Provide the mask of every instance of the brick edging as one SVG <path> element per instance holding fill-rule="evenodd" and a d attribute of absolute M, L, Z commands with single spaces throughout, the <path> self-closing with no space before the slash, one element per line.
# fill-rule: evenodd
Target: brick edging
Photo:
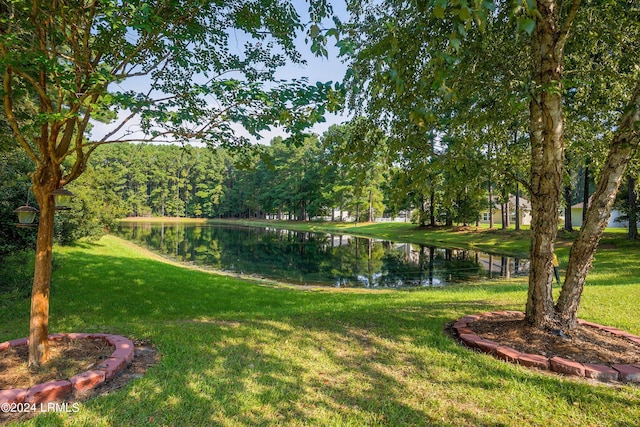
<path fill-rule="evenodd" d="M 514 349 L 477 336 L 469 327 L 474 321 L 494 317 L 501 317 L 508 315 L 524 316 L 524 312 L 514 311 L 495 311 L 464 316 L 454 322 L 453 326 L 462 342 L 467 346 L 492 355 L 497 358 L 513 363 L 563 374 L 595 379 L 602 381 L 614 381 L 619 380 L 634 383 L 640 383 L 640 362 L 635 364 L 615 364 L 611 366 L 596 364 L 580 363 L 559 357 L 548 358 L 541 355 L 520 352 Z M 578 324 L 608 332 L 614 335 L 628 340 L 636 344 L 640 344 L 640 337 L 613 327 L 609 327 L 578 319 Z"/>
<path fill-rule="evenodd" d="M 37 384 L 27 389 L 10 389 L 0 390 L 0 404 L 38 404 L 62 400 L 71 394 L 77 395 L 91 390 L 117 375 L 133 360 L 135 348 L 131 340 L 119 335 L 94 333 L 60 333 L 47 336 L 51 342 L 65 338 L 74 339 L 101 339 L 114 346 L 115 350 L 107 359 L 91 370 L 80 373 L 68 379 L 58 380 Z M 29 344 L 27 338 L 21 338 L 0 343 L 0 352 L 10 348 Z"/>

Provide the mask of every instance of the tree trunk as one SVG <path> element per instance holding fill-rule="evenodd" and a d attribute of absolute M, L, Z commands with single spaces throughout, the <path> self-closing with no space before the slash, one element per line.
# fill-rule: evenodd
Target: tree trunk
<path fill-rule="evenodd" d="M 627 174 L 627 180 L 628 206 L 629 211 L 628 218 L 628 240 L 636 240 L 638 232 L 637 227 L 636 203 L 635 182 L 635 178 L 631 174 Z"/>
<path fill-rule="evenodd" d="M 621 119 L 617 130 L 611 143 L 608 156 L 604 165 L 598 186 L 594 195 L 577 239 L 572 246 L 565 280 L 556 307 L 559 323 L 564 330 L 570 330 L 576 326 L 577 314 L 587 274 L 590 268 L 594 253 L 604 230 L 609 220 L 611 211 L 619 185 L 629 162 L 635 153 L 640 142 L 640 136 L 637 131 L 637 124 L 640 120 L 640 79 L 636 84 L 632 98 Z"/>
<path fill-rule="evenodd" d="M 519 190 L 519 186 L 517 182 L 516 182 L 515 203 L 515 229 L 516 231 L 520 231 L 520 224 L 521 220 L 520 215 L 520 203 Z"/>
<path fill-rule="evenodd" d="M 300 203 L 299 216 L 298 220 L 301 221 L 305 221 L 306 219 L 306 203 L 307 202 L 303 201 Z"/>
<path fill-rule="evenodd" d="M 584 177 L 583 200 L 582 221 L 583 226 L 586 218 L 587 211 L 589 207 L 589 168 L 587 164 L 584 170 Z"/>
<path fill-rule="evenodd" d="M 569 232 L 573 231 L 572 221 L 571 206 L 571 188 L 569 184 L 564 187 L 565 211 L 564 230 Z"/>
<path fill-rule="evenodd" d="M 36 248 L 34 279 L 32 288 L 30 322 L 29 343 L 29 356 L 28 365 L 30 370 L 35 370 L 48 360 L 49 356 L 48 327 L 49 321 L 49 309 L 50 281 L 52 270 L 52 246 L 53 242 L 55 206 L 51 192 L 57 187 L 49 182 L 43 184 L 34 178 L 33 190 L 40 208 Z"/>
<path fill-rule="evenodd" d="M 505 221 L 506 227 L 507 229 L 510 225 L 510 203 L 508 195 L 507 196 L 507 201 L 505 204 Z"/>
<path fill-rule="evenodd" d="M 435 192 L 432 187 L 430 194 L 430 223 L 431 227 L 435 227 L 436 223 L 435 214 L 435 206 L 434 208 L 435 202 Z"/>
<path fill-rule="evenodd" d="M 489 228 L 492 229 L 494 228 L 494 221 L 493 216 L 494 208 L 493 195 L 491 182 L 489 182 L 489 188 L 488 186 L 489 192 Z"/>
<path fill-rule="evenodd" d="M 531 46 L 533 91 L 530 102 L 531 176 L 531 194 L 532 212 L 529 285 L 526 309 L 526 318 L 529 323 L 543 329 L 555 326 L 552 290 L 553 278 L 553 267 L 552 260 L 558 227 L 558 210 L 561 191 L 564 153 L 562 93 L 562 73 L 564 38 L 558 22 L 560 13 L 554 0 L 539 0 L 537 4 L 536 27 L 532 35 Z"/>
<path fill-rule="evenodd" d="M 369 190 L 369 199 L 368 218 L 368 222 L 373 222 L 374 218 L 373 207 L 373 191 L 371 190 Z"/>
<path fill-rule="evenodd" d="M 175 200 L 180 200 L 180 187 L 178 184 L 176 187 L 177 194 Z M 178 213 L 177 210 L 177 209 L 174 212 L 174 216 L 179 217 L 181 216 L 179 211 Z M 185 204 L 185 214 L 183 215 L 182 215 L 183 217 L 186 216 L 186 203 Z M 176 209 L 177 208 L 177 204 L 176 203 Z"/>

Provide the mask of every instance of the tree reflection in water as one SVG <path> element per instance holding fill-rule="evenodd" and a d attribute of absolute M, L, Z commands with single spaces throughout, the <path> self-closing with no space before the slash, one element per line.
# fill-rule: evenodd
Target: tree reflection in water
<path fill-rule="evenodd" d="M 113 233 L 144 246 L 157 253 L 177 261 L 242 274 L 254 275 L 296 284 L 320 285 L 342 287 L 388 288 L 441 286 L 475 280 L 482 278 L 509 277 L 528 274 L 528 259 L 487 254 L 475 251 L 386 241 L 342 235 L 316 233 L 260 227 L 191 224 L 185 223 L 156 223 L 122 222 Z"/>

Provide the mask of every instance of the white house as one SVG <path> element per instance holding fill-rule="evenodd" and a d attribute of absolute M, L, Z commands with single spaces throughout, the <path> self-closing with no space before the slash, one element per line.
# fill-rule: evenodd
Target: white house
<path fill-rule="evenodd" d="M 579 203 L 571 206 L 571 218 L 572 226 L 580 228 L 582 224 L 583 210 L 584 203 Z M 628 221 L 615 221 L 623 214 L 618 210 L 613 209 L 609 221 L 607 225 L 608 228 L 628 228 Z"/>
<path fill-rule="evenodd" d="M 520 225 L 531 225 L 531 203 L 526 199 L 519 197 L 520 219 Z M 509 212 L 509 221 L 511 224 L 515 223 L 515 207 L 516 203 L 514 195 L 510 195 L 508 206 Z M 493 221 L 495 225 L 501 225 L 502 223 L 500 204 L 494 199 Z M 480 224 L 490 224 L 489 211 L 488 209 L 481 213 Z"/>

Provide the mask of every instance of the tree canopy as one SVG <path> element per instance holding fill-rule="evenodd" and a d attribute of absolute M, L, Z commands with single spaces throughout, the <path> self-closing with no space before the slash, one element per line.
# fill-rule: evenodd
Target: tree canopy
<path fill-rule="evenodd" d="M 640 49 L 640 2 L 631 0 L 622 2 L 606 0 L 558 2 L 554 0 L 479 1 L 437 0 L 430 2 L 388 0 L 380 2 L 356 0 L 350 2 L 351 20 L 342 27 L 344 38 L 339 44 L 351 67 L 346 80 L 351 108 L 369 116 L 393 136 L 401 137 L 411 125 L 450 138 L 465 146 L 468 153 L 491 153 L 490 146 L 507 145 L 513 134 L 529 132 L 528 172 L 521 166 L 508 172 L 526 187 L 531 197 L 533 211 L 530 277 L 526 319 L 540 327 L 570 329 L 575 325 L 577 309 L 591 259 L 608 218 L 620 179 L 640 140 L 637 129 L 640 106 L 640 71 L 637 60 Z M 563 290 L 557 305 L 552 298 L 552 262 L 567 148 L 575 158 L 599 152 L 599 185 L 583 227 L 574 245 Z M 517 157 L 503 156 L 502 165 L 516 164 Z M 405 139 L 406 146 L 422 142 L 421 138 Z M 432 144 L 443 139 L 433 137 Z"/>
<path fill-rule="evenodd" d="M 308 84 L 304 79 L 285 82 L 275 78 L 275 71 L 288 62 L 302 62 L 294 43 L 295 36 L 306 28 L 293 2 L 257 0 L 215 2 L 196 0 L 69 1 L 49 0 L 26 2 L 19 0 L 1 0 L 0 5 L 0 72 L 2 76 L 1 95 L 7 122 L 17 143 L 27 154 L 36 167 L 30 178 L 40 214 L 32 304 L 32 322 L 30 340 L 30 366 L 36 366 L 47 357 L 48 290 L 51 271 L 51 246 L 54 212 L 52 192 L 75 180 L 85 171 L 88 158 L 98 146 L 115 142 L 163 140 L 174 142 L 198 141 L 233 146 L 246 144 L 249 135 L 256 135 L 272 126 L 280 126 L 294 135 L 300 135 L 309 125 L 322 120 L 332 86 L 328 83 Z M 312 22 L 318 22 L 330 13 L 331 7 L 323 0 L 310 0 L 307 12 Z M 113 124 L 105 135 L 92 139 L 87 136 L 93 119 Z M 309 37 L 316 51 L 322 52 L 322 38 L 309 26 Z M 21 107 L 28 104 L 32 99 L 36 115 L 21 115 Z"/>

